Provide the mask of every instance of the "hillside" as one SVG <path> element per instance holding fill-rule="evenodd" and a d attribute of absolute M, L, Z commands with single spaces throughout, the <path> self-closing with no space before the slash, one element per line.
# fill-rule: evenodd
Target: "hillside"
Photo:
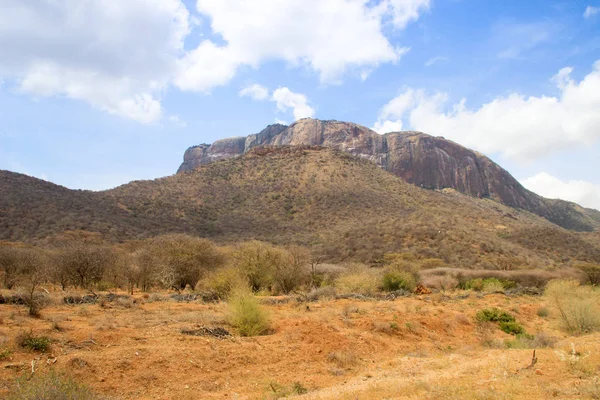
<path fill-rule="evenodd" d="M 211 145 L 205 144 L 189 148 L 184 155 L 184 161 L 177 172 L 182 173 L 215 161 L 239 156 L 258 146 L 271 145 L 319 145 L 342 151 L 371 161 L 385 170 L 417 186 L 432 189 L 451 188 L 475 198 L 489 198 L 511 207 L 529 211 L 565 228 L 580 231 L 592 231 L 600 227 L 600 212 L 584 208 L 566 201 L 545 199 L 526 189 L 505 170 L 485 156 L 441 137 L 435 137 L 419 132 L 397 132 L 381 135 L 363 126 L 346 122 L 303 119 L 289 126 L 278 124 L 270 125 L 258 134 L 219 140 Z"/>
<path fill-rule="evenodd" d="M 418 188 L 379 168 L 369 161 L 323 147 L 296 147 L 259 147 L 240 157 L 208 164 L 188 173 L 147 181 L 136 181 L 105 192 L 75 191 L 22 175 L 6 172 L 0 174 L 0 185 L 6 189 L 0 199 L 0 240 L 38 240 L 63 231 L 78 229 L 101 232 L 106 239 L 118 241 L 148 237 L 168 232 L 183 232 L 211 238 L 223 244 L 257 238 L 281 244 L 294 243 L 305 245 L 330 260 L 349 260 L 375 261 L 387 252 L 411 252 L 420 258 L 438 258 L 450 265 L 492 268 L 498 264 L 525 265 L 544 267 L 557 263 L 568 263 L 573 260 L 600 260 L 600 247 L 597 235 L 566 231 L 530 213 L 509 208 L 491 200 L 468 197 L 453 190 L 435 191 Z"/>

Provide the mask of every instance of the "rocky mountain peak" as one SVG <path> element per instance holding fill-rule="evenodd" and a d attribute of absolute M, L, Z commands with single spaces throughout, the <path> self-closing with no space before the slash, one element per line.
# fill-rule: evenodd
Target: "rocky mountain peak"
<path fill-rule="evenodd" d="M 364 126 L 348 122 L 304 118 L 288 126 L 279 124 L 270 125 L 258 133 L 247 136 L 219 140 L 211 145 L 200 145 L 189 148 L 184 155 L 184 161 L 177 172 L 185 172 L 215 161 L 239 156 L 258 146 L 293 146 L 298 145 L 323 146 L 346 152 L 358 157 L 370 160 L 383 169 L 417 186 L 429 189 L 440 189 L 451 188 L 467 195 L 479 198 L 489 198 L 511 207 L 527 210 L 566 228 L 580 230 L 591 230 L 600 225 L 600 219 L 596 213 L 592 219 L 587 212 L 581 212 L 571 203 L 547 200 L 525 189 L 516 179 L 486 156 L 446 139 L 415 131 L 393 132 L 382 135 Z"/>

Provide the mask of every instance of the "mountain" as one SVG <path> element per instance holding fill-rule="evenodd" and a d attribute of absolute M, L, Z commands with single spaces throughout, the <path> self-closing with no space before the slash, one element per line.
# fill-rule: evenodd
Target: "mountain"
<path fill-rule="evenodd" d="M 435 137 L 419 132 L 397 132 L 381 135 L 363 126 L 346 122 L 303 119 L 289 126 L 277 124 L 269 126 L 259 133 L 243 137 L 218 140 L 211 145 L 205 144 L 189 148 L 184 155 L 184 160 L 177 173 L 186 172 L 215 161 L 239 156 L 258 146 L 313 145 L 324 146 L 348 153 L 371 161 L 383 169 L 411 183 L 424 188 L 433 189 L 451 188 L 473 197 L 492 199 L 510 207 L 529 211 L 567 229 L 582 231 L 592 231 L 600 227 L 600 211 L 586 209 L 566 201 L 546 199 L 526 189 L 505 170 L 485 156 L 442 137 Z"/>
<path fill-rule="evenodd" d="M 437 191 L 419 188 L 380 168 L 374 163 L 341 151 L 315 146 L 269 146 L 255 148 L 240 156 L 206 164 L 186 173 L 148 181 L 135 181 L 105 192 L 74 191 L 33 178 L 5 171 L 0 172 L 0 240 L 42 241 L 52 235 L 75 229 L 100 232 L 108 240 L 118 241 L 148 237 L 168 232 L 182 232 L 210 238 L 220 243 L 233 243 L 254 238 L 281 244 L 295 243 L 307 246 L 329 260 L 377 261 L 386 252 L 411 252 L 423 259 L 440 259 L 442 263 L 469 268 L 493 268 L 498 265 L 543 267 L 583 260 L 600 262 L 600 238 L 596 233 L 570 232 L 528 212 L 514 209 L 487 198 L 470 197 L 451 189 Z"/>

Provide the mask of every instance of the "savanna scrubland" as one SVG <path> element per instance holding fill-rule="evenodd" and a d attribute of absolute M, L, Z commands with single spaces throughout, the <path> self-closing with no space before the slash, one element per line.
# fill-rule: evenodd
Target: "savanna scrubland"
<path fill-rule="evenodd" d="M 58 393 L 73 399 L 106 398 L 280 398 L 293 397 L 314 399 L 365 398 L 599 398 L 598 369 L 600 365 L 600 294 L 596 287 L 600 277 L 600 264 L 575 260 L 561 268 L 532 269 L 509 259 L 491 269 L 459 269 L 439 259 L 412 252 L 385 253 L 377 262 L 331 262 L 309 248 L 296 245 L 279 246 L 255 240 L 220 246 L 209 240 L 179 233 L 117 244 L 104 241 L 99 234 L 77 231 L 54 236 L 42 245 L 4 242 L 0 248 L 0 263 L 3 287 L 0 299 L 0 387 L 7 398 L 51 398 Z"/>

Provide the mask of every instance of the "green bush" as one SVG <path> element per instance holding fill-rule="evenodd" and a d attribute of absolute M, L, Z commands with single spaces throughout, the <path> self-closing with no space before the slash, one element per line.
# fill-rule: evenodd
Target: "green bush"
<path fill-rule="evenodd" d="M 218 269 L 212 272 L 198 284 L 197 289 L 200 288 L 215 294 L 220 299 L 226 299 L 231 293 L 234 290 L 238 287 L 242 287 L 245 283 L 245 279 L 237 269 L 229 267 Z"/>
<path fill-rule="evenodd" d="M 51 341 L 48 337 L 43 336 L 35 337 L 31 331 L 22 334 L 17 337 L 17 343 L 20 347 L 29 349 L 34 351 L 45 352 L 49 349 Z"/>
<path fill-rule="evenodd" d="M 573 334 L 584 334 L 594 332 L 600 330 L 600 294 L 589 286 L 581 286 L 578 281 L 570 280 L 555 280 L 548 283 L 545 291 L 545 295 L 549 303 L 558 311 L 562 328 L 566 331 Z"/>
<path fill-rule="evenodd" d="M 259 303 L 257 299 L 249 289 L 244 289 L 238 288 L 231 295 L 228 302 L 229 308 L 228 320 L 231 325 L 236 328 L 241 336 L 255 336 L 267 333 L 270 327 L 268 315 Z"/>
<path fill-rule="evenodd" d="M 416 285 L 416 281 L 414 277 L 411 273 L 404 271 L 390 270 L 384 274 L 383 279 L 383 283 L 382 287 L 384 291 L 390 292 L 399 290 L 404 289 L 404 290 L 413 291 Z"/>
<path fill-rule="evenodd" d="M 0 361 L 4 360 L 9 358 L 12 353 L 10 349 L 2 348 L 0 350 Z"/>
<path fill-rule="evenodd" d="M 11 391 L 8 395 L 7 400 L 93 400 L 101 398 L 96 395 L 86 386 L 80 384 L 68 377 L 54 372 L 44 374 L 37 374 L 32 377 L 29 375 L 18 379 Z"/>
<path fill-rule="evenodd" d="M 499 325 L 500 328 L 503 332 L 514 335 L 520 335 L 525 334 L 525 330 L 523 326 L 519 323 L 515 321 L 511 322 L 500 322 Z"/>
<path fill-rule="evenodd" d="M 501 323 L 502 322 L 506 323 L 515 322 L 515 317 L 509 313 L 501 310 L 497 308 L 489 308 L 478 311 L 476 315 L 476 319 L 481 322 L 497 322 Z"/>
<path fill-rule="evenodd" d="M 505 290 L 513 288 L 517 285 L 515 282 L 510 280 L 494 278 L 493 277 L 484 279 L 480 278 L 470 279 L 460 284 L 460 288 L 464 290 L 470 290 L 486 292 L 488 293 Z"/>

